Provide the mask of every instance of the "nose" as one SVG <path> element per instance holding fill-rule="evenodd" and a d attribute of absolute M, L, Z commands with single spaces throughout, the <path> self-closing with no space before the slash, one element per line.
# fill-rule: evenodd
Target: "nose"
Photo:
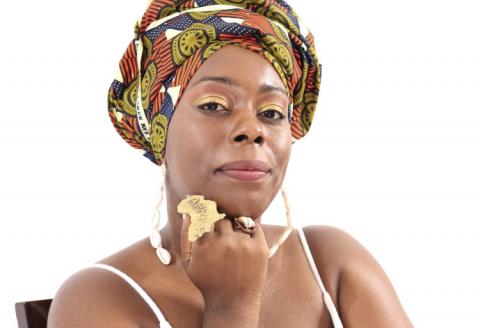
<path fill-rule="evenodd" d="M 237 144 L 255 144 L 262 145 L 265 141 L 265 137 L 263 129 L 261 124 L 255 114 L 249 114 L 244 113 L 234 124 L 233 128 L 230 134 L 229 139 L 232 143 Z"/>

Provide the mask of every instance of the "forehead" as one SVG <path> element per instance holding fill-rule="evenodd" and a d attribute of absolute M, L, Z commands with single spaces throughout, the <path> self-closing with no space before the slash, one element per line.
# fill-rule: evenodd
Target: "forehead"
<path fill-rule="evenodd" d="M 227 77 L 227 80 L 234 81 L 235 86 L 250 86 L 259 89 L 263 84 L 271 85 L 286 91 L 285 87 L 275 68 L 271 65 L 269 61 L 260 54 L 254 52 L 234 45 L 227 45 L 218 50 L 205 61 L 195 73 L 190 82 L 190 85 L 193 86 L 203 80 L 213 77 Z"/>

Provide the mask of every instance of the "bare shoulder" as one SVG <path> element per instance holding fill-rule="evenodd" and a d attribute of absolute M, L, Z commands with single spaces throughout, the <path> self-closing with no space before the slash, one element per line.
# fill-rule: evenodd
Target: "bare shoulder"
<path fill-rule="evenodd" d="M 63 283 L 57 292 L 52 302 L 48 318 L 48 328 L 65 327 L 120 327 L 131 328 L 141 326 L 138 320 L 142 314 L 146 317 L 151 316 L 138 294 L 123 279 L 108 271 L 96 268 L 87 268 L 74 274 Z"/>
<path fill-rule="evenodd" d="M 337 306 L 342 321 L 346 326 L 365 327 L 413 327 L 410 322 L 390 281 L 380 265 L 365 247 L 360 244 L 356 239 L 346 232 L 338 228 L 327 226 L 312 225 L 304 228 L 305 235 L 317 267 L 328 290 L 333 292 L 332 298 Z"/>

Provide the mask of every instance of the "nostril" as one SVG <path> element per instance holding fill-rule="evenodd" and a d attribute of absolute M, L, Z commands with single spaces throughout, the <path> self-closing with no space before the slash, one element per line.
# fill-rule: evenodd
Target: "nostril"
<path fill-rule="evenodd" d="M 262 144 L 263 142 L 263 137 L 261 136 L 259 136 L 255 139 L 255 143 Z"/>
<path fill-rule="evenodd" d="M 239 142 L 243 141 L 247 139 L 248 139 L 246 135 L 242 134 L 243 135 L 236 136 L 234 139 L 234 141 Z"/>

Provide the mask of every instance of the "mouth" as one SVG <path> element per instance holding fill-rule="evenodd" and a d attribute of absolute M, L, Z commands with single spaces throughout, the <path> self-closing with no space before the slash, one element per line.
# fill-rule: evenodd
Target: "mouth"
<path fill-rule="evenodd" d="M 270 174 L 272 170 L 266 162 L 260 161 L 249 161 L 244 160 L 238 161 L 230 162 L 220 167 L 215 171 L 225 175 L 231 178 L 242 181 L 256 181 L 261 179 L 265 177 Z"/>

